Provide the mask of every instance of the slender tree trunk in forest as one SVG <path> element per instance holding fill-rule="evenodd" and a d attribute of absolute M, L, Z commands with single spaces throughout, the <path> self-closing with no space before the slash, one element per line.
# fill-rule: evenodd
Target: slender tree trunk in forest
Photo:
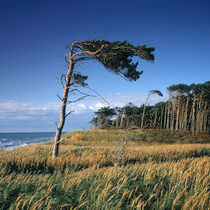
<path fill-rule="evenodd" d="M 123 109 L 123 112 L 121 116 L 120 124 L 120 128 L 124 127 L 123 126 L 123 122 L 125 118 L 125 109 Z"/>
<path fill-rule="evenodd" d="M 194 95 L 193 99 L 192 112 L 191 128 L 192 133 L 194 134 L 195 130 L 195 110 L 196 100 L 196 96 Z"/>
<path fill-rule="evenodd" d="M 201 110 L 200 123 L 199 128 L 200 132 L 204 132 L 204 123 L 205 119 L 206 105 L 205 101 L 203 101 L 202 104 Z"/>
<path fill-rule="evenodd" d="M 166 129 L 169 130 L 170 124 L 170 119 L 171 105 L 171 94 L 169 91 L 169 96 L 168 105 L 167 116 L 167 120 Z"/>
<path fill-rule="evenodd" d="M 192 106 L 191 107 L 188 120 L 187 123 L 188 123 L 187 126 L 187 130 L 191 130 L 192 122 L 192 115 L 193 111 Z"/>
<path fill-rule="evenodd" d="M 158 128 L 162 129 L 163 127 L 163 122 L 164 124 L 163 119 L 163 114 L 164 108 L 162 106 L 161 110 L 160 123 L 160 127 Z"/>
<path fill-rule="evenodd" d="M 185 108 L 184 121 L 184 128 L 185 132 L 187 129 L 188 119 L 187 121 L 188 117 L 188 112 L 189 100 L 189 96 L 187 96 L 187 99 Z"/>
<path fill-rule="evenodd" d="M 182 102 L 181 101 L 180 106 L 179 121 L 178 130 L 183 130 L 184 120 L 184 103 Z"/>
<path fill-rule="evenodd" d="M 166 129 L 166 125 L 167 117 L 167 111 L 168 107 L 167 109 L 167 103 L 165 106 L 164 119 L 163 129 Z"/>
<path fill-rule="evenodd" d="M 208 100 L 207 107 L 207 131 L 210 136 L 210 103 Z"/>
<path fill-rule="evenodd" d="M 158 113 L 157 109 L 155 112 L 155 116 L 153 124 L 153 129 L 155 129 L 155 127 L 157 119 L 157 111 Z"/>
<path fill-rule="evenodd" d="M 175 130 L 178 130 L 179 123 L 180 109 L 181 104 L 180 103 L 180 96 L 177 101 L 177 106 L 176 119 L 176 123 Z"/>
<path fill-rule="evenodd" d="M 207 119 L 208 115 L 207 110 L 207 102 L 205 102 L 204 109 L 203 123 L 203 131 L 206 132 L 207 132 Z"/>
<path fill-rule="evenodd" d="M 196 132 L 200 132 L 201 130 L 200 131 L 200 126 L 202 122 L 201 123 L 202 120 L 201 119 L 202 107 L 201 109 L 202 103 L 202 97 L 203 93 L 201 93 L 199 100 L 198 102 L 197 100 L 197 106 L 196 121 Z"/>
<path fill-rule="evenodd" d="M 172 101 L 172 105 L 171 114 L 171 129 L 173 132 L 174 128 L 175 114 L 175 101 Z"/>

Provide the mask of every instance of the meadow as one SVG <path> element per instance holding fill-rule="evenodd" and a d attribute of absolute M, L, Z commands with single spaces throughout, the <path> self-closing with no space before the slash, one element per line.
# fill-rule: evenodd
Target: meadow
<path fill-rule="evenodd" d="M 120 130 L 108 130 L 90 129 L 92 130 L 76 131 L 62 135 L 59 157 L 52 161 L 51 157 L 53 142 L 51 141 L 44 143 L 18 148 L 11 151 L 0 151 L 0 209 L 112 209 L 209 209 L 209 190 L 210 136 L 204 133 L 192 135 L 190 132 L 180 132 L 161 130 L 134 130 L 130 131 Z"/>

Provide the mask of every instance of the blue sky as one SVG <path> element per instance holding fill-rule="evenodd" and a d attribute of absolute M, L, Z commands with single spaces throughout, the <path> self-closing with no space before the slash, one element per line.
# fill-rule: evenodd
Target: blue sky
<path fill-rule="evenodd" d="M 137 105 L 142 104 L 148 91 L 152 89 L 160 89 L 164 94 L 163 100 L 167 98 L 166 87 L 172 84 L 183 83 L 201 83 L 210 79 L 210 1 L 206 0 L 158 0 L 137 0 L 123 1 L 115 0 L 97 1 L 93 0 L 87 1 L 79 0 L 75 1 L 67 0 L 35 0 L 9 0 L 0 2 L 0 104 L 0 132 L 55 131 L 55 123 L 59 115 L 59 102 L 56 96 L 57 92 L 61 93 L 61 86 L 55 77 L 66 71 L 63 57 L 66 52 L 65 46 L 76 40 L 96 39 L 119 40 L 127 40 L 133 44 L 143 44 L 156 47 L 154 64 L 143 61 L 140 62 L 139 68 L 145 72 L 137 82 L 128 82 L 117 76 L 107 71 L 98 63 L 90 62 L 83 64 L 84 73 L 89 75 L 88 82 L 90 87 L 95 89 L 109 101 L 112 106 L 122 105 L 131 101 Z M 104 104 L 103 100 L 93 97 L 73 105 L 70 109 L 75 111 L 68 119 L 65 127 L 65 131 L 88 128 L 88 122 L 97 108 Z M 154 95 L 149 102 L 154 103 L 161 99 Z"/>

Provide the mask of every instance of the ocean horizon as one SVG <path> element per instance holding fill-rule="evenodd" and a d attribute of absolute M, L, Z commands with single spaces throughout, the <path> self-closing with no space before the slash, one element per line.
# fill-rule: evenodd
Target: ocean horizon
<path fill-rule="evenodd" d="M 55 132 L 14 132 L 8 133 L 10 132 L 6 132 L 4 133 L 0 133 L 0 148 L 4 150 L 11 150 L 17 148 L 15 147 L 20 147 L 29 145 L 50 141 L 48 140 L 53 140 L 55 136 Z M 67 132 L 62 132 L 65 133 Z"/>

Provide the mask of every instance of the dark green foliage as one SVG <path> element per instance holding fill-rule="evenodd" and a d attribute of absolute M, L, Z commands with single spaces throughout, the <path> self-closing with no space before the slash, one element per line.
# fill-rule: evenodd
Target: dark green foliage
<path fill-rule="evenodd" d="M 117 74 L 118 74 L 131 81 L 135 81 L 140 78 L 140 76 L 143 72 L 144 71 L 139 71 L 137 70 L 138 62 L 134 62 L 132 58 L 137 57 L 144 59 L 148 61 L 154 61 L 154 55 L 151 53 L 156 49 L 152 47 L 149 48 L 144 45 L 141 46 L 139 45 L 136 47 L 126 41 L 123 42 L 119 41 L 110 42 L 106 40 L 86 40 L 88 41 L 79 42 L 76 47 L 80 50 L 92 52 L 96 52 L 97 50 L 101 49 L 98 53 L 89 55 L 85 55 L 84 60 L 91 59 L 92 56 L 93 58 L 97 60 L 104 65 L 105 68 Z M 81 56 L 80 61 L 82 58 Z"/>
<path fill-rule="evenodd" d="M 170 91 L 175 91 L 181 94 L 189 94 L 191 92 L 192 88 L 189 86 L 185 84 L 175 84 L 177 85 L 174 84 L 172 85 L 167 88 L 169 92 Z"/>
<path fill-rule="evenodd" d="M 160 92 L 162 91 L 156 90 L 151 90 L 150 93 L 153 94 L 157 94 L 162 97 L 164 95 Z"/>
<path fill-rule="evenodd" d="M 95 111 L 95 115 L 98 117 L 94 117 L 91 121 L 92 124 L 96 127 L 110 127 L 111 125 L 111 118 L 116 115 L 116 110 L 113 108 L 107 107 L 104 107 L 100 108 L 96 113 Z"/>
<path fill-rule="evenodd" d="M 210 81 L 206 81 L 208 82 L 195 84 L 193 83 L 189 85 L 185 84 L 174 84 L 168 87 L 167 90 L 169 91 L 176 92 L 180 94 L 191 95 L 195 94 L 196 96 L 200 96 L 202 92 L 203 95 L 202 95 L 205 100 L 210 100 Z"/>
<path fill-rule="evenodd" d="M 79 73 L 73 73 L 73 77 L 72 80 L 73 78 L 73 83 L 77 85 L 79 85 L 83 87 L 87 86 L 87 83 L 84 82 L 87 80 L 88 76 L 84 75 L 82 75 Z"/>

